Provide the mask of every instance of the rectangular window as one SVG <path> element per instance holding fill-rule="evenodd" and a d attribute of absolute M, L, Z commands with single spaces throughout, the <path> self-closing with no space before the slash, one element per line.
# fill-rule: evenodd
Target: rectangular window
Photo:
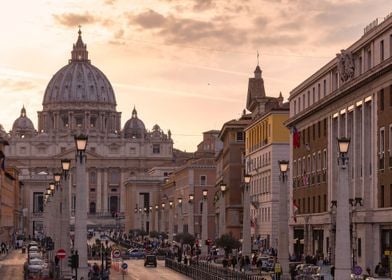
<path fill-rule="evenodd" d="M 316 126 L 314 123 L 312 127 L 313 133 L 313 142 L 315 140 L 316 132 Z"/>
<path fill-rule="evenodd" d="M 316 155 L 317 154 L 313 153 L 312 158 L 312 172 L 315 172 L 316 170 Z"/>
<path fill-rule="evenodd" d="M 383 111 L 384 109 L 384 89 L 382 89 L 381 91 L 380 89 L 379 96 L 380 100 L 379 104 L 380 106 L 380 110 Z"/>
<path fill-rule="evenodd" d="M 238 131 L 237 133 L 236 131 L 236 141 L 239 142 L 243 142 L 244 140 L 244 133 L 242 131 Z"/>
<path fill-rule="evenodd" d="M 312 199 L 312 213 L 315 213 L 316 209 L 316 206 L 315 208 L 316 205 L 315 206 L 316 203 L 315 196 L 313 196 Z"/>
<path fill-rule="evenodd" d="M 389 105 L 392 106 L 392 84 L 389 89 Z M 391 55 L 392 57 L 392 54 Z"/>
<path fill-rule="evenodd" d="M 381 63 L 384 59 L 384 42 L 382 39 L 380 42 L 380 57 Z"/>
<path fill-rule="evenodd" d="M 327 168 L 327 151 L 325 148 L 323 151 L 323 159 L 322 159 L 323 161 L 322 168 L 325 169 Z"/>
<path fill-rule="evenodd" d="M 153 154 L 160 154 L 160 144 L 153 144 Z"/>
<path fill-rule="evenodd" d="M 318 84 L 318 100 L 320 100 L 321 96 L 321 86 L 319 82 Z"/>
<path fill-rule="evenodd" d="M 324 79 L 323 82 L 323 97 L 325 97 L 327 92 L 327 86 L 326 79 Z"/>
<path fill-rule="evenodd" d="M 318 157 L 317 161 L 317 165 L 315 166 L 317 166 L 317 170 L 320 171 L 321 169 L 321 151 L 318 151 L 318 153 L 317 157 Z"/>
<path fill-rule="evenodd" d="M 313 87 L 312 90 L 313 102 L 316 102 L 315 93 L 315 87 Z"/>
<path fill-rule="evenodd" d="M 385 188 L 384 190 L 384 185 L 381 185 L 379 191 L 380 191 L 379 198 L 379 207 L 382 208 L 384 207 L 384 194 Z"/>
<path fill-rule="evenodd" d="M 120 183 L 120 171 L 115 169 L 114 170 L 110 170 L 109 179 L 109 184 L 115 184 L 119 185 Z"/>
<path fill-rule="evenodd" d="M 299 97 L 298 100 L 298 114 L 301 110 L 301 106 L 300 108 L 301 102 L 301 97 Z"/>
<path fill-rule="evenodd" d="M 294 110 L 294 115 L 296 115 L 297 109 L 296 104 L 296 100 L 294 100 L 294 106 L 293 104 Z"/>
<path fill-rule="evenodd" d="M 307 95 L 308 102 L 307 103 L 309 107 L 310 105 L 310 90 L 309 92 L 308 90 Z M 314 101 L 314 95 L 313 97 L 313 103 Z"/>
<path fill-rule="evenodd" d="M 136 154 L 136 148 L 134 147 L 130 147 L 130 154 Z"/>
<path fill-rule="evenodd" d="M 368 71 L 371 67 L 371 58 L 372 54 L 370 48 L 367 52 L 367 69 Z"/>
<path fill-rule="evenodd" d="M 306 105 L 305 94 L 303 94 L 303 109 L 305 109 Z"/>
<path fill-rule="evenodd" d="M 201 186 L 205 186 L 206 184 L 207 179 L 206 175 L 201 175 L 200 178 L 200 184 Z"/>
<path fill-rule="evenodd" d="M 321 136 L 321 122 L 319 121 L 317 125 L 318 133 L 318 138 L 322 137 Z"/>
<path fill-rule="evenodd" d="M 324 122 L 324 136 L 328 135 L 327 134 L 327 120 L 325 117 Z"/>
<path fill-rule="evenodd" d="M 359 74 L 362 74 L 362 58 L 360 55 L 359 60 Z"/>
<path fill-rule="evenodd" d="M 34 192 L 33 195 L 33 212 L 35 213 L 39 213 L 43 212 L 43 193 L 41 192 Z"/>
<path fill-rule="evenodd" d="M 385 150 L 385 134 L 384 127 L 383 127 L 381 128 L 380 129 L 380 140 L 379 145 L 380 157 L 384 154 Z"/>

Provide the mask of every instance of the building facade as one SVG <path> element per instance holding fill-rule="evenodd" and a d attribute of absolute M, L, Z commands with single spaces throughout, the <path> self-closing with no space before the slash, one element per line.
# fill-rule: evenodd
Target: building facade
<path fill-rule="evenodd" d="M 53 180 L 53 173 L 61 169 L 60 159 L 71 159 L 70 186 L 69 200 L 73 211 L 76 199 L 74 170 L 75 166 L 75 150 L 74 135 L 83 134 L 88 135 L 87 155 L 88 193 L 87 200 L 89 212 L 89 226 L 96 227 L 114 226 L 118 223 L 124 224 L 124 212 L 133 211 L 134 207 L 126 210 L 125 187 L 124 183 L 128 178 L 146 174 L 153 167 L 173 164 L 174 158 L 173 145 L 170 130 L 166 133 L 156 124 L 151 131 L 147 130 L 134 107 L 130 119 L 121 128 L 121 112 L 116 111 L 116 100 L 113 87 L 105 74 L 92 64 L 88 56 L 87 46 L 82 41 L 81 31 L 79 30 L 77 41 L 73 46 L 70 59 L 66 65 L 53 75 L 43 95 L 43 108 L 38 114 L 38 126 L 36 130 L 23 107 L 10 132 L 5 136 L 10 145 L 5 148 L 9 161 L 20 170 L 19 178 L 23 181 L 25 190 L 25 203 L 27 223 L 25 233 L 32 236 L 42 232 L 43 194 L 49 182 Z M 114 220 L 114 216 L 122 218 Z"/>
<path fill-rule="evenodd" d="M 391 249 L 391 171 L 390 166 L 391 132 L 392 37 L 392 17 L 386 17 L 383 21 L 366 28 L 363 36 L 293 90 L 290 95 L 290 118 L 287 123 L 293 132 L 291 136 L 290 175 L 292 179 L 291 197 L 295 201 L 297 213 L 296 218 L 297 222 L 292 221 L 290 225 L 291 252 L 296 254 L 315 255 L 328 258 L 333 262 L 339 251 L 335 246 L 336 220 L 336 204 L 343 203 L 350 203 L 350 232 L 352 264 L 373 268 L 380 260 L 388 268 L 387 257 Z M 337 137 L 346 137 L 350 138 L 347 186 L 340 186 L 338 182 L 339 168 L 337 164 L 338 150 Z M 349 187 L 349 197 L 346 201 L 336 195 L 337 188 Z"/>

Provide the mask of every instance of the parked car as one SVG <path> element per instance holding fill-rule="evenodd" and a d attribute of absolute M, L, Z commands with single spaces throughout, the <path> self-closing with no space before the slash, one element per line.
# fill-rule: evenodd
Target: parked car
<path fill-rule="evenodd" d="M 157 259 L 155 255 L 146 255 L 145 258 L 144 266 L 146 267 L 148 265 L 154 265 L 152 266 L 157 267 Z"/>
<path fill-rule="evenodd" d="M 130 249 L 128 252 L 130 258 L 143 258 L 145 257 L 145 253 L 144 249 L 138 248 L 136 249 Z"/>

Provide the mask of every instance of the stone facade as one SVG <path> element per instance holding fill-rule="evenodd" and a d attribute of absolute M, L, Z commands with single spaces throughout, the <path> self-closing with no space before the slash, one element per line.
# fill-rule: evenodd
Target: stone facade
<path fill-rule="evenodd" d="M 335 246 L 336 216 L 336 203 L 350 203 L 350 231 L 352 264 L 373 268 L 380 260 L 387 266 L 387 255 L 391 249 L 390 196 L 390 177 L 389 162 L 391 113 L 392 109 L 390 101 L 390 87 L 392 83 L 392 18 L 389 17 L 368 31 L 356 42 L 294 89 L 290 95 L 290 118 L 286 124 L 300 133 L 301 145 L 294 147 L 291 141 L 290 170 L 293 186 L 291 196 L 296 202 L 299 208 L 297 223 L 291 222 L 291 253 L 317 255 L 328 258 L 333 262 L 339 251 Z M 349 196 L 346 202 L 336 195 L 337 189 L 343 187 L 338 185 L 339 168 L 337 164 L 338 149 L 336 137 L 351 137 L 348 167 L 348 180 Z"/>

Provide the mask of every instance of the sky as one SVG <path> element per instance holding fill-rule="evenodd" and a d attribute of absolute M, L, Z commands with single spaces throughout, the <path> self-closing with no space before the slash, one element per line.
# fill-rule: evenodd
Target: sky
<path fill-rule="evenodd" d="M 149 131 L 156 123 L 166 132 L 171 130 L 175 148 L 189 152 L 195 151 L 204 131 L 221 129 L 225 122 L 240 117 L 245 106 L 248 83 L 258 62 L 257 52 L 267 95 L 277 97 L 281 91 L 286 101 L 291 90 L 336 56 L 339 51 L 348 47 L 362 36 L 364 27 L 377 18 L 381 20 L 392 11 L 392 1 L 388 0 L 92 0 L 74 1 L 56 0 L 12 1 L 0 0 L 0 105 L 0 123 L 8 132 L 24 104 L 28 115 L 37 129 L 37 111 L 41 111 L 44 92 L 51 77 L 69 61 L 73 44 L 77 39 L 78 26 L 81 25 L 82 37 L 87 46 L 91 63 L 105 73 L 114 88 L 117 104 L 117 111 L 122 112 L 122 126 L 130 118 L 133 106 Z"/>

